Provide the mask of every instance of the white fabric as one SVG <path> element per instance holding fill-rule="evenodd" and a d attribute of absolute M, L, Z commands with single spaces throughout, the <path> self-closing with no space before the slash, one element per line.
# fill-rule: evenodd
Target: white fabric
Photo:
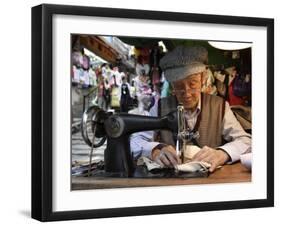
<path fill-rule="evenodd" d="M 175 166 L 175 171 L 185 172 L 188 173 L 202 171 L 207 171 L 210 167 L 211 166 L 209 163 L 203 162 L 194 161 L 192 162 L 188 162 L 183 164 L 179 164 Z M 147 167 L 148 171 L 151 171 L 155 169 L 161 169 L 166 167 L 164 166 L 162 166 L 148 158 L 144 156 L 143 156 L 139 158 L 137 162 L 137 165 L 144 165 Z"/>
<path fill-rule="evenodd" d="M 240 157 L 240 158 L 242 165 L 244 165 L 247 169 L 251 171 L 252 167 L 252 153 L 245 153 L 247 154 L 242 154 Z"/>
<path fill-rule="evenodd" d="M 201 148 L 195 145 L 186 145 L 185 149 L 184 150 L 184 163 L 186 159 L 191 160 L 195 155 L 196 154 L 201 150 Z"/>
<path fill-rule="evenodd" d="M 137 162 L 137 165 L 145 165 L 147 167 L 148 171 L 150 171 L 154 169 L 160 169 L 164 167 L 158 164 L 158 163 L 151 160 L 151 159 L 144 156 L 143 156 L 139 158 Z"/>
<path fill-rule="evenodd" d="M 212 166 L 209 163 L 205 162 L 201 162 L 193 161 L 195 162 L 190 162 L 178 165 L 177 164 L 175 168 L 177 171 L 186 172 L 195 172 L 202 171 L 206 171 Z"/>

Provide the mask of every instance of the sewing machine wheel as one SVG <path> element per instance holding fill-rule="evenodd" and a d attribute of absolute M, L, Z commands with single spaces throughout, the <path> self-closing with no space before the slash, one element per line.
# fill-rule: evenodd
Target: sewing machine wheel
<path fill-rule="evenodd" d="M 99 147 L 103 145 L 105 143 L 106 139 L 106 134 L 104 130 L 104 120 L 108 117 L 106 112 L 98 107 L 96 106 L 91 106 L 83 113 L 81 126 L 82 136 L 85 142 L 91 147 Z M 92 144 L 93 139 L 94 140 L 94 144 Z"/>

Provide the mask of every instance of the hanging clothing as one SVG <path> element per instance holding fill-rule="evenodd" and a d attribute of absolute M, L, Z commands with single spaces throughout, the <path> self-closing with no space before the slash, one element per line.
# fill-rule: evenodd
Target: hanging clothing
<path fill-rule="evenodd" d="M 228 91 L 228 101 L 230 105 L 230 106 L 235 105 L 245 105 L 245 102 L 243 98 L 235 95 L 234 93 L 234 89 L 232 88 L 234 88 L 233 84 L 234 86 L 234 81 L 233 79 L 229 86 Z"/>
<path fill-rule="evenodd" d="M 120 88 L 121 88 L 120 105 L 120 111 L 123 112 L 128 112 L 128 107 L 130 100 L 131 96 L 130 98 L 130 92 L 128 83 L 122 83 Z"/>

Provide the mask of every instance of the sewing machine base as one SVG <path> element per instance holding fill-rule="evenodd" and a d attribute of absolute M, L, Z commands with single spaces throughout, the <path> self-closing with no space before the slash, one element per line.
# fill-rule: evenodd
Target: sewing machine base
<path fill-rule="evenodd" d="M 131 178 L 197 178 L 208 177 L 209 173 L 208 171 L 201 171 L 189 173 L 177 172 L 173 169 L 161 169 L 153 170 L 152 172 L 147 170 L 148 169 L 144 166 L 137 166 L 135 170 L 134 174 Z M 91 177 L 105 177 L 122 178 L 126 178 L 127 176 L 122 173 L 112 173 L 106 172 L 103 170 L 96 169 L 91 172 L 90 178 Z"/>

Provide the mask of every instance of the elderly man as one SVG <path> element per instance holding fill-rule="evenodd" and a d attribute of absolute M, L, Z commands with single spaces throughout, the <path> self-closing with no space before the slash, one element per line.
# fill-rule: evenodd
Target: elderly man
<path fill-rule="evenodd" d="M 208 171 L 213 172 L 217 167 L 227 163 L 234 163 L 240 159 L 240 155 L 248 150 L 251 146 L 251 136 L 245 132 L 235 117 L 228 104 L 221 97 L 201 93 L 201 88 L 203 84 L 206 65 L 208 58 L 208 53 L 206 49 L 202 47 L 176 47 L 173 51 L 166 54 L 160 61 L 160 65 L 165 74 L 166 79 L 172 84 L 174 92 L 173 96 L 161 100 L 161 115 L 164 115 L 175 109 L 179 102 L 184 106 L 187 127 L 192 131 L 199 133 L 199 137 L 193 139 L 191 144 L 196 145 L 201 148 L 192 158 L 193 161 L 204 161 L 211 165 Z M 163 166 L 172 167 L 180 163 L 179 157 L 176 152 L 175 147 L 175 136 L 169 131 L 161 131 L 161 142 L 157 144 L 154 142 L 143 144 L 143 149 L 147 151 L 146 155 L 158 163 Z"/>

